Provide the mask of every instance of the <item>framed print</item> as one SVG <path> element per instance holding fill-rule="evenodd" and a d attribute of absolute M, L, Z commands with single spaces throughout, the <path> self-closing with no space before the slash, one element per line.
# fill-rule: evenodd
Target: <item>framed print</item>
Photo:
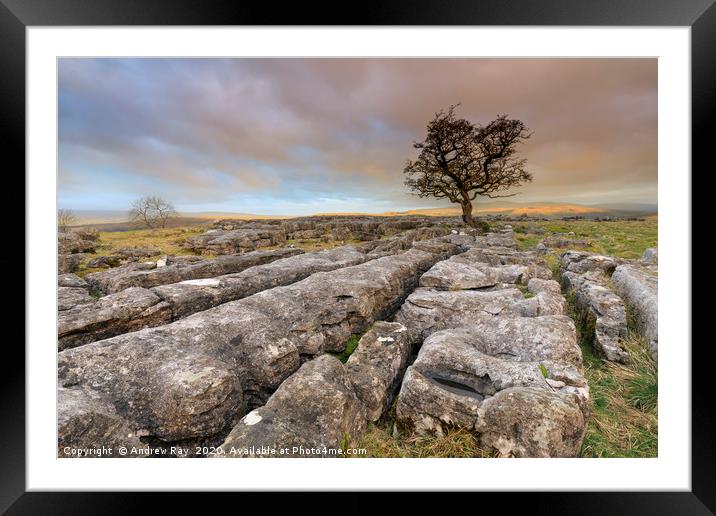
<path fill-rule="evenodd" d="M 11 514 L 53 512 L 78 491 L 410 491 L 531 492 L 525 503 L 550 506 L 550 512 L 601 511 L 707 514 L 716 508 L 706 346 L 691 346 L 691 171 L 704 161 L 713 109 L 716 8 L 708 1 L 677 4 L 573 2 L 456 3 L 450 10 L 418 4 L 366 7 L 351 20 L 312 17 L 311 10 L 272 12 L 262 7 L 151 3 L 2 1 L 3 117 L 6 152 L 25 173 L 25 352 L 17 357 L 3 397 L 4 475 L 3 507 Z M 85 511 L 105 511 L 113 494 L 94 495 Z M 141 500 L 122 493 L 122 511 Z"/>

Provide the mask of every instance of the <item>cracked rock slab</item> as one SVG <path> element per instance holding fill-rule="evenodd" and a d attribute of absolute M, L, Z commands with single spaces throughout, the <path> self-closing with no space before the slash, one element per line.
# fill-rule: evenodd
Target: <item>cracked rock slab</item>
<path fill-rule="evenodd" d="M 90 295 L 89 286 L 83 279 L 72 273 L 67 273 L 58 275 L 58 311 L 68 310 L 78 305 L 91 303 L 96 300 Z"/>
<path fill-rule="evenodd" d="M 575 304 L 594 325 L 593 346 L 599 355 L 610 361 L 625 363 L 630 359 L 621 342 L 628 334 L 625 306 L 621 298 L 609 288 L 609 278 L 620 265 L 621 260 L 606 256 L 573 251 L 561 254 L 561 284 L 565 291 L 573 291 Z"/>
<path fill-rule="evenodd" d="M 69 310 L 80 305 L 84 305 L 95 302 L 95 298 L 91 296 L 87 288 L 65 287 L 60 286 L 58 289 L 58 311 L 62 311 Z"/>
<path fill-rule="evenodd" d="M 647 339 L 650 352 L 654 360 L 658 360 L 658 277 L 652 271 L 629 265 L 619 265 L 612 276 L 612 284 L 616 293 L 633 309 L 636 314 L 637 324 L 641 332 Z"/>
<path fill-rule="evenodd" d="M 170 264 L 160 267 L 154 264 L 130 265 L 96 273 L 88 274 L 86 278 L 88 282 L 101 291 L 107 294 L 115 293 L 131 287 L 140 287 L 147 288 L 189 280 L 203 279 L 233 273 L 240 272 L 248 268 L 303 253 L 301 249 L 279 249 L 269 251 L 261 250 L 238 255 L 222 256 L 214 259 L 195 262 Z"/>
<path fill-rule="evenodd" d="M 61 350 L 78 346 L 109 337 L 151 326 L 156 326 L 168 323 L 171 319 L 170 305 L 149 290 L 141 288 L 130 288 L 121 292 L 69 308 L 58 313 L 58 348 Z"/>
<path fill-rule="evenodd" d="M 598 352 L 608 360 L 624 363 L 628 362 L 629 356 L 621 344 L 621 340 L 628 336 L 625 306 L 621 298 L 605 286 L 588 281 L 585 281 L 575 292 L 575 302 L 578 308 L 586 311 L 595 320 L 594 346 Z"/>
<path fill-rule="evenodd" d="M 503 456 L 526 457 L 575 457 L 580 449 L 587 429 L 588 417 L 586 405 L 577 394 L 566 392 L 553 392 L 533 387 L 507 389 L 484 401 L 478 410 L 475 426 L 475 430 L 480 436 L 479 442 L 483 447 L 495 449 Z"/>
<path fill-rule="evenodd" d="M 252 251 L 258 248 L 286 243 L 286 233 L 284 229 L 270 226 L 266 226 L 262 228 L 252 228 L 231 230 L 227 231 L 219 229 L 210 230 L 201 235 L 187 239 L 184 245 L 187 248 L 200 253 L 225 255 L 241 253 L 247 251 Z"/>
<path fill-rule="evenodd" d="M 545 315 L 559 315 L 563 313 L 564 303 L 561 295 L 555 295 L 549 292 L 539 293 L 533 298 L 525 299 L 521 291 L 515 287 L 508 287 L 491 290 L 440 291 L 421 287 L 414 291 L 395 315 L 394 320 L 406 326 L 413 342 L 419 342 L 432 332 L 442 329 L 469 325 L 487 317 L 514 315 L 530 316 Z"/>
<path fill-rule="evenodd" d="M 98 456 L 80 452 L 84 450 L 94 450 L 98 448 L 98 443 L 102 443 L 110 453 L 102 456 L 119 457 L 118 447 L 125 446 L 130 450 L 134 447 L 143 447 L 144 445 L 116 412 L 113 406 L 97 397 L 93 397 L 80 388 L 68 388 L 58 387 L 58 457 L 77 458 L 96 458 Z"/>
<path fill-rule="evenodd" d="M 72 273 L 78 270 L 80 264 L 85 258 L 87 254 L 80 253 L 76 253 L 68 254 L 60 253 L 58 256 L 58 274 L 68 273 Z"/>
<path fill-rule="evenodd" d="M 267 289 L 291 284 L 304 279 L 317 272 L 326 272 L 366 262 L 371 258 L 351 246 L 345 246 L 312 253 L 300 253 L 251 267 L 240 272 L 202 279 L 194 279 L 156 287 L 151 290 L 171 305 L 174 320 L 232 301 L 247 297 Z"/>
<path fill-rule="evenodd" d="M 362 332 L 371 323 L 392 313 L 416 284 L 420 275 L 440 259 L 438 255 L 412 249 L 404 253 L 329 272 L 317 273 L 293 285 L 278 287 L 204 311 L 165 325 L 129 333 L 60 352 L 58 359 L 58 376 L 62 386 L 76 386 L 93 392 L 112 405 L 130 428 L 147 430 L 147 437 L 170 442 L 183 439 L 213 440 L 249 410 L 263 404 L 285 379 L 297 370 L 302 362 L 327 351 L 342 351 L 351 334 Z"/>
<path fill-rule="evenodd" d="M 147 338 L 151 329 L 133 333 L 130 341 L 124 336 L 64 351 L 59 354 L 58 370 L 61 388 L 81 388 L 112 408 L 128 428 L 168 442 L 203 437 L 219 432 L 233 421 L 232 414 L 242 413 L 244 407 L 238 367 L 232 363 L 229 346 L 214 343 L 210 354 L 200 348 L 177 348 L 171 334 L 153 334 L 151 341 Z M 73 436 L 60 434 L 62 438 L 70 441 Z M 104 441 L 98 440 L 96 446 L 104 445 Z M 63 410 L 63 402 L 60 398 L 59 407 Z"/>
<path fill-rule="evenodd" d="M 339 360 L 329 355 L 323 355 L 306 363 L 285 381 L 269 399 L 265 405 L 250 412 L 234 427 L 221 445 L 222 457 L 258 457 L 262 456 L 305 457 L 326 457 L 337 456 L 330 451 L 339 449 L 343 442 L 353 442 L 363 431 L 366 424 L 365 408 L 353 389 L 349 374 Z M 262 450 L 279 450 L 283 448 L 288 452 L 282 455 L 263 454 Z"/>
<path fill-rule="evenodd" d="M 370 421 L 376 421 L 380 419 L 391 405 L 395 393 L 400 384 L 401 378 L 411 354 L 411 348 L 406 329 L 402 324 L 379 321 L 375 323 L 371 329 L 362 336 L 355 351 L 351 355 L 346 363 L 346 370 L 357 395 L 366 407 L 367 417 Z"/>
<path fill-rule="evenodd" d="M 487 257 L 478 249 L 473 249 L 459 255 L 454 256 L 447 260 L 438 263 L 421 278 L 420 286 L 448 290 L 477 289 L 494 286 L 501 283 L 527 284 L 532 277 L 551 278 L 551 274 L 547 268 L 535 263 L 524 264 L 508 263 L 486 263 Z"/>
<path fill-rule="evenodd" d="M 500 454 L 520 457 L 573 456 L 578 452 L 586 427 L 586 401 L 588 397 L 588 387 L 581 373 L 581 355 L 575 357 L 576 335 L 572 331 L 567 339 L 552 338 L 547 346 L 533 346 L 528 335 L 517 325 L 512 325 L 513 335 L 503 330 L 500 343 L 495 342 L 493 329 L 500 319 L 492 319 L 488 326 L 445 330 L 434 333 L 426 339 L 414 364 L 408 368 L 398 399 L 396 414 L 400 425 L 420 434 L 444 435 L 451 428 L 464 428 L 477 433 L 484 448 L 498 450 Z"/>
<path fill-rule="evenodd" d="M 563 271 L 567 271 L 582 275 L 586 273 L 592 273 L 595 279 L 600 276 L 605 282 L 616 268 L 623 261 L 614 257 L 599 255 L 594 253 L 575 251 L 568 251 L 560 255 L 561 265 Z"/>

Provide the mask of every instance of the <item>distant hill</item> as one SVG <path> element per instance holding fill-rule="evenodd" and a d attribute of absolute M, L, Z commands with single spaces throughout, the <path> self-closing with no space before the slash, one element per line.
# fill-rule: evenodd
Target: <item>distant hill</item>
<path fill-rule="evenodd" d="M 613 204 L 609 204 L 589 205 L 590 207 L 610 210 L 618 212 L 641 213 L 658 213 L 658 208 L 657 204 L 637 203 L 639 204 L 615 203 Z"/>
<path fill-rule="evenodd" d="M 579 215 L 585 216 L 590 215 L 596 216 L 611 211 L 572 204 L 561 204 L 553 205 L 531 204 L 533 205 L 499 207 L 491 206 L 482 208 L 478 205 L 473 208 L 472 213 L 476 215 L 509 215 L 513 216 L 528 215 L 534 217 L 561 217 Z M 452 208 L 430 208 L 419 210 L 410 210 L 406 212 L 387 212 L 386 215 L 429 215 L 437 217 L 445 217 L 463 214 L 460 206 Z"/>
<path fill-rule="evenodd" d="M 566 203 L 558 203 L 541 202 L 537 203 L 496 203 L 485 206 L 476 205 L 473 210 L 474 215 L 493 215 L 500 214 L 508 216 L 519 216 L 524 214 L 529 216 L 538 217 L 558 218 L 568 216 L 582 216 L 588 218 L 611 216 L 634 216 L 657 212 L 654 206 L 648 206 L 646 210 L 640 207 L 633 209 L 616 209 L 599 206 L 590 206 Z M 457 216 L 461 214 L 460 206 L 450 207 L 408 210 L 404 212 L 387 212 L 383 215 L 415 215 L 438 216 Z"/>

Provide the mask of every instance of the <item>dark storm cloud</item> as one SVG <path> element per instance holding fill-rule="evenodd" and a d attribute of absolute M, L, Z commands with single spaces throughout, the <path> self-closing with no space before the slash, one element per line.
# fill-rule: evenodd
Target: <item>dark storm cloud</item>
<path fill-rule="evenodd" d="M 94 207 L 105 198 L 117 203 L 149 191 L 167 196 L 186 209 L 233 209 L 241 212 L 248 203 L 254 211 L 264 205 L 275 213 L 327 205 L 367 211 L 439 204 L 409 196 L 401 183 L 404 161 L 415 156 L 411 141 L 423 138 L 426 122 L 439 110 L 460 101 L 459 115 L 484 124 L 501 112 L 523 120 L 535 133 L 521 150 L 535 176 L 533 183 L 520 189 L 520 199 L 590 202 L 656 202 L 657 156 L 657 63 L 646 59 L 62 59 L 59 66 L 60 200 L 83 207 Z"/>

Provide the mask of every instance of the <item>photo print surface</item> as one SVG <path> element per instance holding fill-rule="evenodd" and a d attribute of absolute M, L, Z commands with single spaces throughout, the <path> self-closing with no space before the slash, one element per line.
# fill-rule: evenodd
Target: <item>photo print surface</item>
<path fill-rule="evenodd" d="M 62 58 L 58 60 L 58 457 L 332 458 L 465 457 L 657 457 L 658 344 L 657 59 L 616 58 Z"/>

